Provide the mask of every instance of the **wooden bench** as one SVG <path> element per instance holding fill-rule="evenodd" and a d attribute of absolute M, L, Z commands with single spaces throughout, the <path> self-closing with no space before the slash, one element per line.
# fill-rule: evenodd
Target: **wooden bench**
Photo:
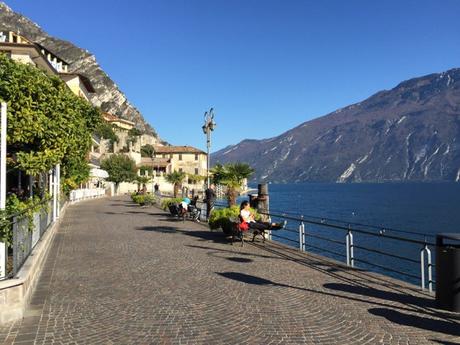
<path fill-rule="evenodd" d="M 265 241 L 266 230 L 253 229 L 249 228 L 247 230 L 243 230 L 241 224 L 242 226 L 242 223 L 240 217 L 235 217 L 237 218 L 230 218 L 230 221 L 232 225 L 232 233 L 231 231 L 232 240 L 231 245 L 232 243 L 232 246 L 236 239 L 240 241 L 241 241 L 241 245 L 244 246 L 244 234 L 247 233 L 252 233 L 252 242 L 254 242 L 256 237 L 258 235 L 262 236 L 263 240 L 264 243 Z"/>
<path fill-rule="evenodd" d="M 181 206 L 180 204 L 171 204 L 167 206 L 169 210 L 171 215 L 178 218 L 183 220 L 184 221 L 187 219 L 199 222 L 199 218 L 201 213 L 201 210 L 194 205 L 189 205 L 188 209 L 184 212 L 184 210 Z"/>

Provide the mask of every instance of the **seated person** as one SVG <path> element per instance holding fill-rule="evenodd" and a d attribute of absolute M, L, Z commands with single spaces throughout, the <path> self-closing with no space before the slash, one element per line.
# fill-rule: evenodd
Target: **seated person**
<path fill-rule="evenodd" d="M 197 204 L 198 196 L 194 196 L 191 201 L 188 205 L 188 211 L 193 219 L 197 221 L 199 221 L 199 218 L 201 211 L 196 205 Z"/>
<path fill-rule="evenodd" d="M 249 227 L 249 228 L 263 231 L 266 230 L 275 230 L 283 228 L 285 226 L 282 224 L 257 221 L 256 221 L 253 214 L 252 214 L 250 210 L 250 206 L 248 201 L 243 201 L 240 206 L 240 217 L 242 221 L 248 223 Z"/>
<path fill-rule="evenodd" d="M 188 205 L 189 205 L 191 201 L 188 197 L 184 197 L 180 203 L 179 205 L 179 209 L 181 214 L 182 215 L 186 213 L 187 213 L 188 209 Z"/>

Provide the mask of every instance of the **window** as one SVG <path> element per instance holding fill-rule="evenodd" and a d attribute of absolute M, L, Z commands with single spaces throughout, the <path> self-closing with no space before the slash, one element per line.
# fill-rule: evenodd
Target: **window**
<path fill-rule="evenodd" d="M 164 154 L 162 154 L 162 158 L 166 158 L 166 155 Z"/>
<path fill-rule="evenodd" d="M 198 168 L 195 168 L 195 175 L 198 175 Z"/>
<path fill-rule="evenodd" d="M 182 160 L 182 154 L 179 154 L 179 158 L 177 159 Z"/>
<path fill-rule="evenodd" d="M 181 168 L 179 168 L 179 172 L 183 172 L 183 169 Z"/>
<path fill-rule="evenodd" d="M 198 160 L 198 154 L 195 154 L 195 160 Z"/>

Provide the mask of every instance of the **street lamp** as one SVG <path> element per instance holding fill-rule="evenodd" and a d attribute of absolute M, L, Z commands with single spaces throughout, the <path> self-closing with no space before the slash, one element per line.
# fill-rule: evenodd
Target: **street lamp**
<path fill-rule="evenodd" d="M 207 188 L 211 187 L 210 186 L 210 178 L 209 174 L 210 166 L 210 159 L 209 154 L 211 143 L 211 133 L 214 129 L 216 125 L 214 121 L 214 114 L 213 109 L 212 107 L 209 111 L 205 112 L 204 116 L 204 120 L 205 120 L 204 124 L 202 127 L 203 132 L 206 136 L 207 140 Z"/>

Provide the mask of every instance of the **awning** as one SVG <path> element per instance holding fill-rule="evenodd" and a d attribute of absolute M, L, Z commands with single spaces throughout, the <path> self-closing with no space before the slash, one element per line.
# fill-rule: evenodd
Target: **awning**
<path fill-rule="evenodd" d="M 90 170 L 90 176 L 92 177 L 107 178 L 109 176 L 107 172 L 104 170 L 97 168 L 93 168 L 91 169 Z"/>

